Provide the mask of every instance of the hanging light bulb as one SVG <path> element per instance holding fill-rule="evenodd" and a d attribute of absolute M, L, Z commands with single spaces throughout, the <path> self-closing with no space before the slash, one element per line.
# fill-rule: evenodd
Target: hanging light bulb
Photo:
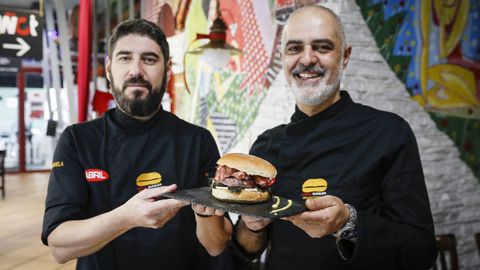
<path fill-rule="evenodd" d="M 222 68 L 226 66 L 229 62 L 231 55 L 230 51 L 225 49 L 221 49 L 205 48 L 203 52 L 201 57 L 200 60 L 207 63 L 213 70 L 217 70 Z"/>

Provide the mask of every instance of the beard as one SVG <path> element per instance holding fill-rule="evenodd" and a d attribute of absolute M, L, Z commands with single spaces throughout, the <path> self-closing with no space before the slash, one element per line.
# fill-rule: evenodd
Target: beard
<path fill-rule="evenodd" d="M 301 103 L 309 106 L 318 105 L 323 103 L 334 95 L 340 85 L 340 81 L 343 73 L 343 65 L 339 64 L 339 68 L 337 74 L 332 73 L 332 71 L 314 66 L 307 66 L 300 64 L 293 72 L 294 76 L 306 71 L 312 71 L 324 77 L 320 82 L 306 82 L 299 84 L 295 79 L 292 85 L 288 86 L 294 95 L 296 100 Z M 333 83 L 327 83 L 333 77 Z"/>
<path fill-rule="evenodd" d="M 155 113 L 159 109 L 166 85 L 166 74 L 164 74 L 164 79 L 161 86 L 154 89 L 151 83 L 140 76 L 133 77 L 123 82 L 122 86 L 120 89 L 114 81 L 111 72 L 110 75 L 112 88 L 112 92 L 115 98 L 117 105 L 122 111 L 131 116 L 142 117 L 149 116 Z M 148 90 L 147 96 L 143 97 L 141 91 L 134 90 L 133 94 L 133 98 L 128 97 L 125 92 L 125 91 L 129 84 L 140 84 Z"/>

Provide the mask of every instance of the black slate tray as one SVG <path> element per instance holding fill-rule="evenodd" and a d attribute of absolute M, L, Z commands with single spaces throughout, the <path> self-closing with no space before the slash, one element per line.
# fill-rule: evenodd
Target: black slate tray
<path fill-rule="evenodd" d="M 181 190 L 171 193 L 166 193 L 162 195 L 163 197 L 185 201 L 210 207 L 222 210 L 222 211 L 245 215 L 268 218 L 279 218 L 294 215 L 303 212 L 307 210 L 303 202 L 297 202 L 283 197 L 275 196 L 271 196 L 270 200 L 265 202 L 252 204 L 223 202 L 213 197 L 209 187 L 202 187 L 200 188 Z M 275 208 L 274 204 L 277 204 Z"/>

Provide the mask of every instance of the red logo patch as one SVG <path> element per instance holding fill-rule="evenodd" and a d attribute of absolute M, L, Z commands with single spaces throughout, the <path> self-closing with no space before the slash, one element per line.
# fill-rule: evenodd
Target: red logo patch
<path fill-rule="evenodd" d="M 109 176 L 107 172 L 103 170 L 97 169 L 88 169 L 86 170 L 85 171 L 86 181 L 89 182 L 100 182 L 105 181 L 109 179 Z"/>

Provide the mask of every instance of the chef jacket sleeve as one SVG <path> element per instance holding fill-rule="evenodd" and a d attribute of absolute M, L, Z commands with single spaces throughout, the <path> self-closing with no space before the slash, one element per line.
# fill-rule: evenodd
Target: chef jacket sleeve
<path fill-rule="evenodd" d="M 349 248 L 350 243 L 342 242 L 338 243 L 339 250 L 349 257 L 348 261 L 354 265 L 368 269 L 428 269 L 435 261 L 437 254 L 433 221 L 418 149 L 414 135 L 407 122 L 402 119 L 393 134 L 386 159 L 383 176 L 380 182 L 380 204 L 375 212 L 367 212 L 357 208 L 358 216 L 358 235 L 354 249 Z M 347 254 L 349 249 L 353 254 Z"/>
<path fill-rule="evenodd" d="M 49 181 L 45 207 L 43 226 L 41 237 L 42 242 L 46 245 L 48 245 L 47 239 L 49 235 L 57 226 L 66 221 L 84 219 L 88 216 L 87 208 L 88 202 L 88 187 L 85 178 L 85 173 L 80 164 L 76 153 L 80 150 L 75 147 L 74 133 L 71 128 L 67 128 L 60 137 L 54 153 L 52 168 Z"/>

